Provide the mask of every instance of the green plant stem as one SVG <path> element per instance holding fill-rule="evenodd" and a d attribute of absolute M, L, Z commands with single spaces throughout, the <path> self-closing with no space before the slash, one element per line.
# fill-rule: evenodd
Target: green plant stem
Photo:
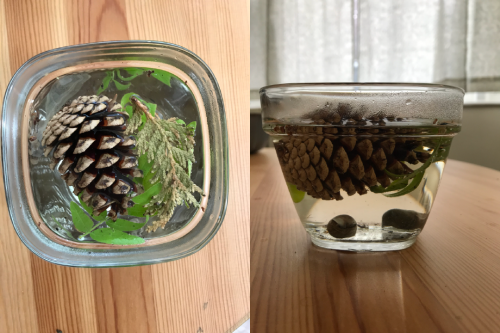
<path fill-rule="evenodd" d="M 78 237 L 83 237 L 89 234 L 96 229 L 98 228 L 96 227 L 98 227 L 107 221 L 107 220 L 107 219 L 100 222 L 96 225 L 89 231 L 88 232 L 83 234 L 80 236 Z"/>

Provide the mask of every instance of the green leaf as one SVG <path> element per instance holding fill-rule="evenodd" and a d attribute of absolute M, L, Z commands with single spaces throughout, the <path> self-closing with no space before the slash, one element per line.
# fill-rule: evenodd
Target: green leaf
<path fill-rule="evenodd" d="M 298 203 L 302 201 L 303 200 L 305 196 L 305 192 L 301 191 L 297 189 L 296 185 L 286 182 L 291 196 L 294 203 Z"/>
<path fill-rule="evenodd" d="M 386 190 L 391 191 L 393 191 L 402 188 L 401 186 L 403 186 L 403 187 L 408 185 L 408 179 L 398 179 L 394 181 L 386 188 Z"/>
<path fill-rule="evenodd" d="M 79 231 L 83 233 L 85 233 L 91 230 L 94 224 L 91 218 L 86 214 L 84 210 L 82 210 L 78 204 L 74 202 L 71 202 L 70 205 L 71 212 L 74 226 Z"/>
<path fill-rule="evenodd" d="M 136 223 L 126 220 L 122 219 L 118 219 L 115 221 L 108 221 L 107 224 L 110 227 L 116 230 L 125 231 L 132 231 L 137 230 L 141 228 L 146 224 L 144 223 Z"/>
<path fill-rule="evenodd" d="M 133 92 L 131 92 L 124 95 L 123 96 L 120 103 L 124 108 L 127 104 L 131 104 L 130 98 L 136 94 Z M 131 113 L 130 116 L 132 115 Z"/>
<path fill-rule="evenodd" d="M 381 186 L 374 186 L 370 187 L 370 190 L 374 193 L 384 193 L 399 190 L 407 186 L 408 184 L 408 180 L 406 179 L 399 179 L 394 181 L 386 188 L 385 188 Z"/>
<path fill-rule="evenodd" d="M 132 198 L 132 201 L 137 204 L 143 205 L 149 203 L 152 197 L 160 192 L 162 185 L 161 183 L 158 183 L 153 186 L 143 193 L 139 195 Z"/>
<path fill-rule="evenodd" d="M 129 115 L 131 118 L 133 114 L 133 107 L 131 105 L 127 105 L 125 108 L 125 110 Z"/>
<path fill-rule="evenodd" d="M 185 126 L 185 124 L 184 120 L 180 119 L 178 119 L 175 121 L 179 124 L 184 124 Z"/>
<path fill-rule="evenodd" d="M 151 180 L 154 178 L 155 174 L 154 172 L 149 172 L 147 176 L 144 177 L 143 182 L 143 186 L 146 191 L 154 185 L 158 183 L 151 183 Z"/>
<path fill-rule="evenodd" d="M 83 207 L 89 214 L 91 217 L 98 221 L 103 221 L 107 216 L 107 212 L 105 211 L 103 212 L 98 216 L 97 217 L 92 215 L 93 211 L 93 209 L 86 204 L 83 200 L 81 200 L 82 193 L 81 192 L 78 196 L 80 203 Z"/>
<path fill-rule="evenodd" d="M 97 216 L 93 216 L 91 212 L 92 217 L 93 218 L 97 221 L 102 221 L 106 219 L 107 217 L 107 211 L 103 211 L 100 215 L 96 217 Z"/>
<path fill-rule="evenodd" d="M 138 128 L 137 131 L 139 132 L 144 128 L 145 124 L 145 123 L 147 120 L 146 116 L 147 115 L 143 114 L 141 116 L 141 124 Z"/>
<path fill-rule="evenodd" d="M 395 193 L 389 194 L 383 194 L 387 197 L 396 197 L 408 194 L 409 193 L 416 189 L 419 185 L 424 176 L 424 172 L 421 172 L 414 178 L 410 184 L 400 191 Z"/>
<path fill-rule="evenodd" d="M 110 228 L 100 228 L 102 229 L 97 229 L 93 231 L 89 234 L 91 238 L 98 242 L 109 244 L 123 245 L 127 245 L 140 244 L 144 243 L 144 239 L 140 237 L 136 236 L 130 235 L 121 231 Z"/>
<path fill-rule="evenodd" d="M 128 72 L 128 74 L 137 76 L 142 74 L 145 71 L 139 68 L 124 68 L 124 70 Z"/>
<path fill-rule="evenodd" d="M 157 105 L 153 103 L 145 103 L 145 104 L 148 108 L 150 112 L 153 116 L 155 116 Z"/>
<path fill-rule="evenodd" d="M 144 217 L 145 211 L 146 213 L 146 208 L 141 205 L 137 205 L 137 204 L 127 209 L 127 214 L 133 216 L 140 217 Z"/>
<path fill-rule="evenodd" d="M 192 136 L 194 136 L 196 129 L 197 123 L 198 122 L 194 121 L 190 123 L 186 126 L 186 127 Z"/>
<path fill-rule="evenodd" d="M 141 155 L 138 160 L 138 168 L 142 171 L 145 178 L 149 173 L 154 163 L 154 161 L 148 162 L 148 158 L 146 153 L 142 155 Z"/>
<path fill-rule="evenodd" d="M 152 76 L 156 78 L 156 79 L 169 86 L 170 88 L 171 84 L 170 82 L 173 75 L 170 73 L 162 70 L 154 69 L 154 72 L 150 75 Z"/>
<path fill-rule="evenodd" d="M 96 94 L 98 95 L 100 94 L 108 88 L 109 84 L 113 78 L 114 76 L 114 71 L 108 71 L 107 73 L 106 71 L 106 76 L 103 80 L 103 81 Z"/>
<path fill-rule="evenodd" d="M 113 80 L 117 88 L 117 89 L 121 91 L 122 90 L 128 89 L 130 87 L 131 83 L 127 84 L 128 85 L 122 84 L 119 82 L 115 80 Z"/>
<path fill-rule="evenodd" d="M 120 70 L 118 69 L 115 70 L 115 71 L 118 78 L 123 81 L 130 81 L 134 79 L 134 78 L 138 76 L 139 75 L 133 75 L 129 77 L 124 77 L 120 74 Z"/>

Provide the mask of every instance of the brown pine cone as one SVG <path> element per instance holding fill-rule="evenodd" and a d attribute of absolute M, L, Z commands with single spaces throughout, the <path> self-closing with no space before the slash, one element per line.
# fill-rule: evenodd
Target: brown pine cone
<path fill-rule="evenodd" d="M 120 111 L 121 105 L 105 96 L 94 96 L 81 96 L 66 105 L 50 119 L 42 136 L 42 146 L 46 146 L 44 154 L 48 157 L 51 153 L 53 158 L 51 165 L 52 169 L 58 166 L 61 176 L 69 186 L 73 186 L 75 195 L 82 192 L 82 200 L 93 208 L 93 215 L 98 215 L 111 206 L 108 212 L 109 217 L 116 219 L 117 213 L 126 214 L 126 209 L 132 205 L 129 194 L 142 190 L 133 182 L 132 177 L 142 177 L 142 172 L 136 168 L 138 161 L 131 149 L 135 147 L 136 141 L 134 137 L 124 135 L 127 126 L 128 114 Z"/>
<path fill-rule="evenodd" d="M 427 156 L 419 156 L 413 152 L 412 147 L 404 144 L 398 145 L 392 138 L 380 138 L 372 140 L 365 137 L 347 136 L 342 137 L 328 136 L 290 136 L 275 142 L 275 146 L 285 179 L 290 183 L 295 184 L 299 190 L 304 191 L 313 197 L 325 200 L 342 200 L 341 190 L 345 191 L 349 196 L 356 194 L 362 195 L 367 193 L 367 188 L 381 184 L 384 188 L 390 185 L 391 180 L 383 170 L 387 170 L 397 174 L 403 174 L 413 172 L 402 161 L 412 162 L 422 160 Z"/>
<path fill-rule="evenodd" d="M 385 122 L 400 121 L 404 119 L 382 112 L 370 113 L 366 106 L 362 106 L 356 111 L 348 103 L 340 103 L 336 106 L 327 103 L 322 107 L 303 116 L 310 124 L 302 126 L 295 125 L 275 126 L 274 130 L 276 134 L 286 134 L 290 135 L 274 143 L 286 181 L 296 185 L 298 189 L 306 192 L 313 197 L 328 200 L 342 200 L 341 189 L 349 195 L 368 193 L 366 187 L 380 185 L 385 188 L 393 182 L 384 170 L 397 174 L 408 174 L 414 172 L 402 161 L 412 164 L 425 163 L 431 155 L 425 152 L 415 152 L 414 149 L 424 144 L 421 138 L 386 138 L 397 134 L 420 135 L 418 128 L 390 128 Z M 369 123 L 377 128 L 367 126 Z M 345 126 L 335 127 L 340 124 Z"/>

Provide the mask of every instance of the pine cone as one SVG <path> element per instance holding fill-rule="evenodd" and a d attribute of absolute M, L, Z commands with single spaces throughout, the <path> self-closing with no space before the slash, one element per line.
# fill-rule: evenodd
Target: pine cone
<path fill-rule="evenodd" d="M 74 186 L 74 193 L 78 195 L 83 191 L 81 199 L 93 208 L 93 215 L 98 215 L 112 206 L 108 213 L 109 217 L 116 219 L 117 213 L 126 214 L 127 208 L 133 205 L 129 195 L 140 190 L 139 185 L 135 184 L 130 177 L 142 177 L 142 172 L 136 168 L 138 161 L 131 149 L 135 147 L 136 141 L 134 137 L 124 135 L 127 126 L 128 114 L 120 111 L 121 105 L 105 96 L 81 96 L 66 105 L 50 119 L 42 137 L 42 146 L 46 146 L 44 154 L 48 156 L 52 153 L 51 169 L 59 165 L 58 169 L 68 186 Z"/>
<path fill-rule="evenodd" d="M 403 161 L 412 164 L 425 163 L 431 155 L 425 152 L 414 152 L 415 149 L 423 144 L 422 139 L 400 137 L 386 138 L 395 135 L 415 135 L 422 134 L 419 129 L 392 126 L 387 128 L 385 122 L 402 121 L 402 118 L 380 112 L 369 114 L 367 106 L 362 106 L 356 111 L 348 104 L 340 102 L 336 108 L 327 102 L 325 106 L 304 115 L 309 125 L 305 126 L 293 125 L 275 126 L 274 131 L 277 135 L 288 134 L 289 136 L 274 143 L 283 173 L 287 182 L 295 184 L 299 190 L 306 192 L 314 198 L 343 200 L 339 191 L 343 190 L 350 196 L 356 193 L 362 195 L 367 193 L 366 187 L 380 185 L 386 189 L 393 181 L 384 170 L 400 175 L 409 174 L 413 172 Z"/>
<path fill-rule="evenodd" d="M 412 149 L 422 143 L 417 141 L 396 142 L 393 138 L 370 138 L 350 136 L 343 137 L 329 136 L 306 136 L 287 137 L 274 143 L 281 167 L 286 181 L 296 185 L 299 190 L 306 192 L 314 198 L 320 198 L 324 200 L 343 200 L 339 191 L 343 190 L 350 196 L 356 193 L 362 195 L 367 193 L 366 186 L 370 187 L 375 186 L 379 183 L 385 188 L 390 185 L 391 180 L 383 170 L 387 170 L 395 174 L 406 174 L 414 172 L 401 161 L 412 163 L 425 162 L 428 156 L 418 156 Z"/>

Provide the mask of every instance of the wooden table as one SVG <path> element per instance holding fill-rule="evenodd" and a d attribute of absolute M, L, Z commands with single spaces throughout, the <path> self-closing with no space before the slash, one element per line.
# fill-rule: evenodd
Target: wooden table
<path fill-rule="evenodd" d="M 249 76 L 249 1 L 223 0 L 164 1 L 159 0 L 139 1 L 124 0 L 68 1 L 38 0 L 34 1 L 0 0 L 0 101 L 11 77 L 22 64 L 34 55 L 53 48 L 76 44 L 110 40 L 135 39 L 168 41 L 188 48 L 202 58 L 214 72 L 222 91 L 226 109 L 230 147 L 230 198 L 225 220 L 219 232 L 207 246 L 193 256 L 175 262 L 143 267 L 108 269 L 79 269 L 62 267 L 45 262 L 31 253 L 19 240 L 10 222 L 3 191 L 0 195 L 0 332 L 19 333 L 56 333 L 57 328 L 64 333 L 115 332 L 176 332 L 231 332 L 249 317 L 249 161 L 247 149 L 249 145 L 248 112 Z"/>
<path fill-rule="evenodd" d="M 453 332 L 500 332 L 500 172 L 471 164 L 450 160 L 446 167 L 440 189 L 426 228 L 412 247 L 403 251 L 359 254 L 322 249 L 312 245 L 297 216 L 290 198 L 274 150 L 265 149 L 251 158 L 251 328 L 256 332 L 290 333 L 297 332 L 331 333 L 382 332 Z"/>

